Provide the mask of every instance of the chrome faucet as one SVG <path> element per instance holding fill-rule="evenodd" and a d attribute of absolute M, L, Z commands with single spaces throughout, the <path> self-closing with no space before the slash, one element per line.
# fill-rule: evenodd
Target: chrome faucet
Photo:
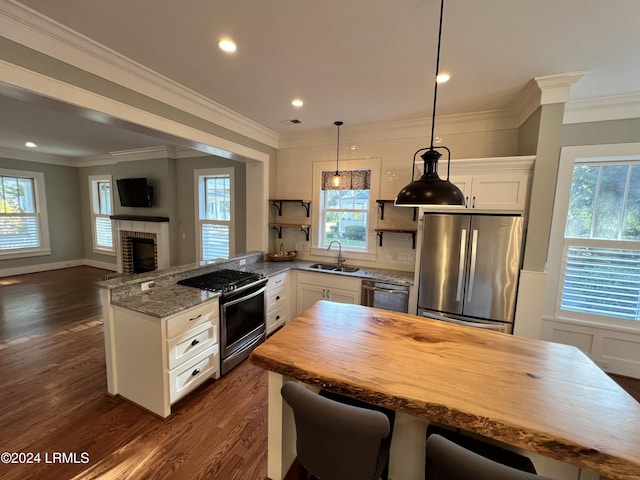
<path fill-rule="evenodd" d="M 334 240 L 329 243 L 327 250 L 328 251 L 330 250 L 332 245 L 336 242 L 339 246 L 338 260 L 337 264 L 340 268 L 346 259 L 342 257 L 341 251 L 342 245 L 340 241 L 338 240 Z"/>

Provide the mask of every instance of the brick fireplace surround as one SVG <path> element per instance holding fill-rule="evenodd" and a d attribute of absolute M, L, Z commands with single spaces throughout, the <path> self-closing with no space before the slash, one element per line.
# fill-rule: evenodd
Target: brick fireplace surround
<path fill-rule="evenodd" d="M 162 269 L 170 267 L 169 240 L 169 218 L 165 217 L 157 217 L 126 215 L 113 215 L 110 218 L 113 223 L 115 233 L 117 264 L 118 272 L 124 274 L 130 274 L 134 273 L 133 264 L 132 238 L 150 239 L 154 241 L 154 249 L 155 265 L 156 269 Z"/>

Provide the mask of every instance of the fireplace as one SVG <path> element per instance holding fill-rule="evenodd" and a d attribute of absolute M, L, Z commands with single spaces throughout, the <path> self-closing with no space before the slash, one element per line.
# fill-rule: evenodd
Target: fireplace
<path fill-rule="evenodd" d="M 110 217 L 114 224 L 118 271 L 119 273 L 128 274 L 141 273 L 158 269 L 162 269 L 170 267 L 169 244 L 169 219 L 165 217 L 147 217 L 128 215 L 115 215 Z"/>
<path fill-rule="evenodd" d="M 157 270 L 156 259 L 157 256 L 155 246 L 156 242 L 155 239 L 137 238 L 133 236 L 130 240 L 132 253 L 132 265 L 133 273 L 143 273 L 149 271 Z"/>

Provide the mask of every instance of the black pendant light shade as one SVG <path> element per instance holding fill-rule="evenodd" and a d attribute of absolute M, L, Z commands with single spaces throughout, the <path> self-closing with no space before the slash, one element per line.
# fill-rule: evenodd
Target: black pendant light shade
<path fill-rule="evenodd" d="M 436 147 L 427 149 L 420 149 L 414 155 L 414 169 L 415 167 L 415 156 L 420 152 L 426 150 L 421 156 L 424 161 L 424 172 L 420 179 L 414 180 L 403 188 L 398 194 L 394 203 L 396 206 L 417 207 L 425 205 L 434 205 L 465 206 L 465 198 L 463 194 L 457 186 L 447 180 L 442 180 L 437 173 L 437 161 L 442 155 L 434 149 L 437 148 L 444 148 L 448 151 L 447 147 Z"/>
<path fill-rule="evenodd" d="M 444 0 L 441 0 L 436 66 L 436 71 L 434 79 L 434 91 L 432 121 L 431 126 L 431 140 L 430 147 L 420 149 L 414 153 L 412 169 L 412 182 L 404 187 L 398 194 L 394 204 L 397 206 L 416 207 L 429 205 L 454 206 L 464 206 L 466 202 L 463 194 L 458 187 L 449 181 L 450 153 L 449 148 L 442 146 L 434 147 L 434 135 L 438 86 L 437 79 L 439 72 L 440 48 L 441 41 Z M 448 154 L 448 160 L 447 180 L 442 180 L 437 174 L 437 162 L 441 155 L 436 149 L 445 149 Z M 424 151 L 421 156 L 424 161 L 424 173 L 420 179 L 414 181 L 415 161 L 417 154 Z"/>

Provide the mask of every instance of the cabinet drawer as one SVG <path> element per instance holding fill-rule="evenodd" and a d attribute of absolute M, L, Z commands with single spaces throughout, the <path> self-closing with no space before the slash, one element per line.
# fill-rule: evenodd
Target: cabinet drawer
<path fill-rule="evenodd" d="M 219 368 L 219 351 L 217 343 L 188 362 L 168 372 L 169 378 L 169 402 L 173 403 L 188 392 L 202 383 L 217 372 Z"/>
<path fill-rule="evenodd" d="M 266 311 L 268 312 L 273 309 L 281 305 L 285 305 L 288 300 L 288 289 L 286 285 L 282 287 L 266 293 Z"/>
<path fill-rule="evenodd" d="M 217 299 L 214 301 L 208 302 L 202 305 L 187 310 L 167 319 L 167 338 L 172 338 L 182 334 L 195 327 L 205 323 L 210 322 L 214 324 L 218 324 L 219 306 Z"/>
<path fill-rule="evenodd" d="M 267 290 L 274 290 L 288 284 L 288 272 L 283 272 L 276 275 L 269 277 L 267 286 Z"/>
<path fill-rule="evenodd" d="M 195 328 L 189 330 L 184 334 L 167 341 L 168 353 L 168 368 L 172 369 L 194 357 L 217 342 L 217 324 L 215 325 L 210 322 L 206 323 L 199 325 Z"/>
<path fill-rule="evenodd" d="M 287 309 L 287 305 L 282 304 L 276 308 L 266 314 L 266 319 L 267 335 L 269 335 L 278 328 L 282 325 L 288 321 Z"/>

